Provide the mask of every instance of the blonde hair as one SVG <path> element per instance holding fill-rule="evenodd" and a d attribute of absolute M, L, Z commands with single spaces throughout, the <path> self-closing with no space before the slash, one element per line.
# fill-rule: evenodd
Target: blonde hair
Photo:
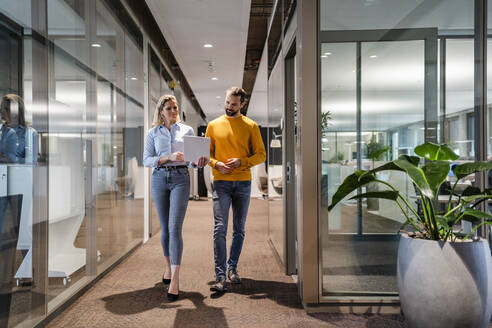
<path fill-rule="evenodd" d="M 163 115 L 160 114 L 162 108 L 164 107 L 165 103 L 171 100 L 174 101 L 179 107 L 176 97 L 172 95 L 165 95 L 161 96 L 156 106 L 153 119 L 152 126 L 158 126 L 163 125 L 165 124 L 165 120 L 163 116 Z M 180 117 L 178 112 L 176 123 L 181 121 Z"/>
<path fill-rule="evenodd" d="M 25 121 L 25 108 L 23 100 L 21 97 L 15 94 L 7 94 L 2 98 L 0 106 L 0 118 L 3 122 L 9 126 L 12 124 L 11 119 L 11 110 L 10 106 L 14 103 L 18 103 L 18 110 L 19 110 L 16 124 L 23 126 L 30 126 L 30 124 Z"/>

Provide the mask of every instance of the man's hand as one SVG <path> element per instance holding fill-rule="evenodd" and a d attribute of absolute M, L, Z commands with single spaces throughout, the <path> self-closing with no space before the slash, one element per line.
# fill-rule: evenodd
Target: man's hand
<path fill-rule="evenodd" d="M 230 167 L 234 169 L 240 167 L 241 165 L 241 160 L 238 158 L 231 158 L 227 160 L 225 164 Z"/>
<path fill-rule="evenodd" d="M 233 170 L 233 168 L 226 164 L 222 162 L 218 161 L 215 165 L 215 168 L 218 170 L 223 174 L 230 174 Z"/>

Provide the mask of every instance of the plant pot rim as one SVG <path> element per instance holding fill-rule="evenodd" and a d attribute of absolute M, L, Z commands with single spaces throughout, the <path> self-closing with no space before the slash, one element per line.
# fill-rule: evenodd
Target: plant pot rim
<path fill-rule="evenodd" d="M 453 245 L 458 245 L 471 244 L 487 242 L 488 243 L 487 239 L 483 238 L 481 238 L 478 240 L 474 241 L 469 239 L 465 241 L 461 241 L 461 240 L 453 242 L 451 241 L 435 240 L 418 238 L 414 238 L 409 236 L 407 232 L 401 232 L 400 235 L 403 239 L 404 238 L 415 241 L 426 242 L 430 242 L 434 243 L 438 242 L 443 243 L 447 243 Z"/>

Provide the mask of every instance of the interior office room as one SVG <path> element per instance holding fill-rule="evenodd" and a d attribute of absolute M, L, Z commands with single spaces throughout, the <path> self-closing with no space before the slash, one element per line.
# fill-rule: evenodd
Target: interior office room
<path fill-rule="evenodd" d="M 492 3 L 487 0 L 221 0 L 215 1 L 45 0 L 0 0 L 0 85 L 2 129 L 0 139 L 0 327 L 129 326 L 173 327 L 214 326 L 248 327 L 299 326 L 313 327 L 358 326 L 410 327 L 401 309 L 397 278 L 399 231 L 407 217 L 391 199 L 344 199 L 329 211 L 328 207 L 343 180 L 358 170 L 371 170 L 405 155 L 415 156 L 414 148 L 424 142 L 445 143 L 459 156 L 452 165 L 492 159 L 490 61 L 492 50 L 488 36 L 492 21 Z M 209 291 L 213 280 L 213 177 L 211 168 L 190 168 L 190 198 L 183 228 L 184 250 L 180 300 L 174 304 L 167 303 L 161 278 L 165 266 L 160 245 L 161 227 L 151 191 L 152 169 L 144 167 L 142 155 L 147 131 L 152 128 L 154 111 L 162 94 L 175 95 L 182 121 L 203 137 L 208 123 L 224 114 L 225 89 L 235 85 L 244 87 L 249 101 L 241 113 L 257 122 L 266 151 L 266 161 L 252 168 L 251 197 L 240 269 L 244 282 L 222 295 Z M 420 206 L 418 190 L 406 174 L 399 171 L 378 172 L 378 178 L 397 187 L 417 212 Z M 477 186 L 489 188 L 489 173 L 481 172 L 459 181 L 458 188 Z M 382 191 L 370 183 L 352 194 Z M 476 236 L 490 240 L 489 228 L 482 228 Z M 474 226 L 464 220 L 459 228 L 469 232 Z M 443 187 L 435 206 L 443 199 L 449 195 Z M 445 184 L 456 182 L 451 169 Z"/>

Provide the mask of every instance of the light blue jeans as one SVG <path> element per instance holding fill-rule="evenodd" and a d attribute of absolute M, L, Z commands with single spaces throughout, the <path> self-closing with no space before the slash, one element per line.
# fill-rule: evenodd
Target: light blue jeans
<path fill-rule="evenodd" d="M 159 218 L 161 227 L 161 240 L 164 256 L 169 256 L 171 265 L 180 265 L 181 261 L 183 248 L 182 227 L 188 203 L 190 191 L 190 176 L 187 168 L 180 168 L 175 170 L 167 171 L 163 169 L 154 169 L 152 176 L 152 194 Z"/>
<path fill-rule="evenodd" d="M 227 255 L 226 248 L 226 237 L 228 225 L 229 211 L 231 204 L 233 215 L 233 230 L 232 241 L 227 264 L 227 269 L 231 269 L 235 270 L 240 256 L 245 235 L 245 223 L 250 201 L 251 185 L 251 181 L 226 181 L 220 180 L 214 182 L 213 200 L 214 220 L 214 233 L 213 237 L 214 245 L 214 257 L 216 280 L 226 276 L 226 260 Z"/>

